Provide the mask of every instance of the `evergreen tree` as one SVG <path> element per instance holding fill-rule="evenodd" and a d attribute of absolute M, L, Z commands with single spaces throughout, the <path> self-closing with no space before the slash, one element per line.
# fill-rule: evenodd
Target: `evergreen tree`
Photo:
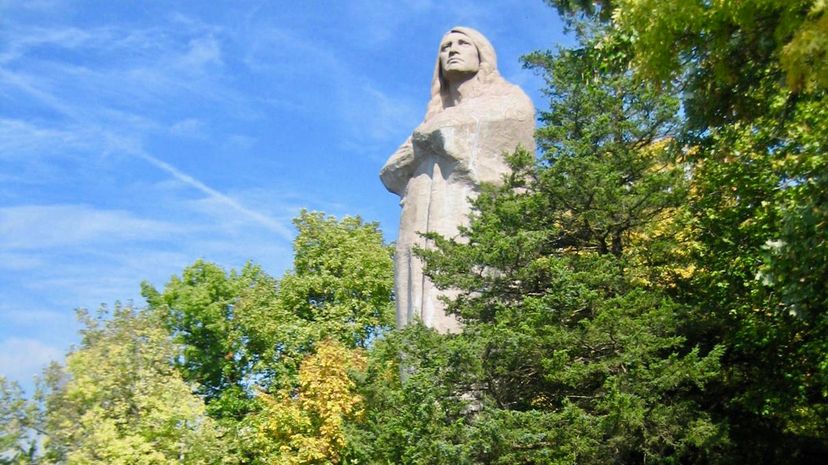
<path fill-rule="evenodd" d="M 724 376 L 719 386 L 707 396 L 709 407 L 728 420 L 734 445 L 730 460 L 755 463 L 800 463 L 828 454 L 828 364 L 824 363 L 828 342 L 828 230 L 826 193 L 828 189 L 826 74 L 828 43 L 826 2 L 817 0 L 756 0 L 737 2 L 615 0 L 602 3 L 597 10 L 588 2 L 552 1 L 576 25 L 580 13 L 601 15 L 607 26 L 588 46 L 606 62 L 632 68 L 639 78 L 681 97 L 685 116 L 683 143 L 692 148 L 689 159 L 692 187 L 687 206 L 692 215 L 688 230 L 697 247 L 692 250 L 693 271 L 680 286 L 679 298 L 697 309 L 687 336 L 705 346 L 725 345 Z"/>
<path fill-rule="evenodd" d="M 687 188 L 681 149 L 674 143 L 677 101 L 626 73 L 597 66 L 597 58 L 586 49 L 529 55 L 528 63 L 546 74 L 551 105 L 539 134 L 542 156 L 519 151 L 511 159 L 513 172 L 502 187 L 486 186 L 474 204 L 476 211 L 460 242 L 430 235 L 437 248 L 419 251 L 427 262 L 427 272 L 438 286 L 459 292 L 447 307 L 465 323 L 461 335 L 440 336 L 415 326 L 386 341 L 387 357 L 378 357 L 369 371 L 365 391 L 369 405 L 364 455 L 380 463 L 672 463 L 717 455 L 727 440 L 725 428 L 699 406 L 702 388 L 719 374 L 720 347 L 702 348 L 689 344 L 679 332 L 688 309 L 670 296 L 682 265 L 682 245 L 673 234 Z M 403 382 L 382 387 L 396 368 L 409 373 Z M 394 352 L 402 355 L 398 367 L 387 362 Z"/>

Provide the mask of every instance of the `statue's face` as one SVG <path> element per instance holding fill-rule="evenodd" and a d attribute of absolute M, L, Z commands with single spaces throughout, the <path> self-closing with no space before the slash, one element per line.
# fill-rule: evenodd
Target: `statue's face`
<path fill-rule="evenodd" d="M 468 36 L 458 32 L 451 32 L 445 36 L 441 42 L 439 55 L 443 77 L 451 81 L 454 77 L 459 76 L 473 74 L 479 70 L 480 64 L 479 53 L 477 48 Z"/>

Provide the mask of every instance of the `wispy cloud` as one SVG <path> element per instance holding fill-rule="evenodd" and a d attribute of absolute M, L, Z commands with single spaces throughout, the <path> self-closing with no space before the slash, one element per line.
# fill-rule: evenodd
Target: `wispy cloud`
<path fill-rule="evenodd" d="M 292 237 L 292 231 L 281 222 L 245 205 L 158 157 L 145 152 L 141 147 L 141 139 L 148 135 L 136 131 L 135 119 L 143 123 L 146 117 L 105 106 L 90 106 L 88 102 L 74 102 L 49 90 L 50 85 L 31 75 L 0 70 L 0 85 L 10 86 L 31 96 L 43 105 L 69 119 L 69 123 L 58 123 L 49 127 L 37 126 L 27 122 L 8 118 L 0 120 L 0 135 L 7 135 L 0 144 L 3 154 L 19 153 L 58 143 L 65 149 L 74 144 L 82 143 L 92 150 L 127 153 L 148 163 L 179 181 L 216 200 L 225 208 L 230 208 L 249 220 L 264 226 L 288 240 Z M 158 69 L 173 69 L 175 73 L 189 73 L 209 65 L 220 65 L 222 61 L 219 43 L 212 35 L 192 39 L 183 53 L 161 59 L 162 63 L 171 64 L 175 66 L 128 68 L 113 80 L 112 71 L 86 71 L 84 78 L 107 83 L 104 88 L 113 86 L 111 82 L 137 84 L 143 96 L 147 94 L 147 86 L 159 85 L 159 81 L 166 82 L 183 81 L 184 75 L 179 79 L 159 73 Z M 38 43 L 56 43 L 63 37 L 73 37 L 71 44 L 101 43 L 103 38 L 112 39 L 110 28 L 103 28 L 87 34 L 68 27 L 39 39 L 18 38 L 10 48 L 15 56 Z M 186 119 L 173 125 L 172 131 L 179 134 L 196 132 L 200 123 L 193 119 Z M 136 127 L 147 130 L 162 126 L 161 122 L 150 122 Z M 79 139 L 78 134 L 86 135 Z"/>
<path fill-rule="evenodd" d="M 30 205 L 0 208 L 0 247 L 7 250 L 16 249 L 37 249 L 72 246 L 84 243 L 96 242 L 151 239 L 179 232 L 180 228 L 172 224 L 139 218 L 126 211 L 113 210 L 109 211 L 96 209 L 86 205 Z"/>
<path fill-rule="evenodd" d="M 72 27 L 64 27 L 60 28 L 32 28 L 33 34 L 25 34 L 21 35 L 15 40 L 7 42 L 5 47 L 0 52 L 0 64 L 7 64 L 20 58 L 33 48 L 45 45 L 54 45 L 58 44 L 65 48 L 75 48 L 87 42 L 91 36 L 88 32 L 78 28 Z"/>
<path fill-rule="evenodd" d="M 0 159 L 26 158 L 57 150 L 65 154 L 68 148 L 76 148 L 88 144 L 83 136 L 82 131 L 40 126 L 24 120 L 5 118 L 0 118 Z"/>
<path fill-rule="evenodd" d="M 36 339 L 11 337 L 0 341 L 0 374 L 12 379 L 24 380 L 53 361 L 60 361 L 63 357 L 63 351 L 59 348 L 48 345 Z"/>
<path fill-rule="evenodd" d="M 188 137 L 202 138 L 205 136 L 204 131 L 204 123 L 198 119 L 194 118 L 187 118 L 176 122 L 170 127 L 170 132 L 174 135 Z"/>
<path fill-rule="evenodd" d="M 222 65 L 222 56 L 219 42 L 212 36 L 196 37 L 189 41 L 189 48 L 186 52 L 180 59 L 180 64 L 188 68 L 202 68 L 208 65 Z"/>
<path fill-rule="evenodd" d="M 282 222 L 275 220 L 267 215 L 247 207 L 231 197 L 216 190 L 188 174 L 181 171 L 169 164 L 155 157 L 144 152 L 133 152 L 133 155 L 144 160 L 169 174 L 183 183 L 207 195 L 222 205 L 230 208 L 245 216 L 245 217 L 266 227 L 280 235 L 283 239 L 290 240 L 293 235 L 292 231 L 285 226 Z"/>

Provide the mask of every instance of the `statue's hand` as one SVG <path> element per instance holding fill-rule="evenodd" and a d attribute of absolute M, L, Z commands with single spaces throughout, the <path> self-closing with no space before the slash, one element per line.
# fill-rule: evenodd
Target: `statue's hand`
<path fill-rule="evenodd" d="M 472 149 L 476 136 L 476 125 L 472 123 L 458 124 L 434 128 L 424 133 L 419 127 L 413 136 L 413 143 L 436 156 L 445 159 L 454 165 L 461 172 L 471 172 L 470 162 L 472 155 Z"/>

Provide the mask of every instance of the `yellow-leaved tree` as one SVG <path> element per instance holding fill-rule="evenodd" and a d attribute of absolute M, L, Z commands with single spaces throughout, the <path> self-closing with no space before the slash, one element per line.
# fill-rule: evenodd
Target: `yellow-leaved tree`
<path fill-rule="evenodd" d="M 173 367 L 171 361 L 176 355 L 176 349 L 153 312 L 136 310 L 130 306 L 117 305 L 111 314 L 103 308 L 95 318 L 84 312 L 79 313 L 84 326 L 82 344 L 67 356 L 65 367 L 54 367 L 47 375 L 48 393 L 46 425 L 43 438 L 46 453 L 43 462 L 73 465 L 155 465 L 178 464 L 205 465 L 234 463 L 233 455 L 227 453 L 228 444 L 222 440 L 222 429 L 207 415 L 202 399 L 193 394 L 193 386 L 187 384 Z"/>
<path fill-rule="evenodd" d="M 335 340 L 328 339 L 319 343 L 314 354 L 307 356 L 300 366 L 298 386 L 292 390 L 285 390 L 273 396 L 262 392 L 259 397 L 265 407 L 252 421 L 256 432 L 255 439 L 267 453 L 269 463 L 284 465 L 334 465 L 341 463 L 341 452 L 346 444 L 344 421 L 358 420 L 362 414 L 363 399 L 356 391 L 356 385 L 350 374 L 356 370 L 363 370 L 365 366 L 365 357 L 362 349 L 350 349 Z"/>

